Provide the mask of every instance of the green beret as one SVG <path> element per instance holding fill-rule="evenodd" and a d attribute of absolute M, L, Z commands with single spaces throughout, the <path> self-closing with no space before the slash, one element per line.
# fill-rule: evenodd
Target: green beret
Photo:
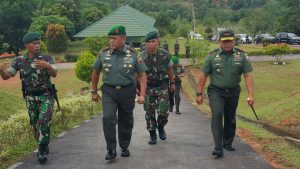
<path fill-rule="evenodd" d="M 114 26 L 109 30 L 108 35 L 108 36 L 111 35 L 126 35 L 126 30 L 124 26 L 120 25 L 116 25 Z"/>
<path fill-rule="evenodd" d="M 178 57 L 174 55 L 175 56 L 171 56 L 173 57 L 171 58 L 174 65 L 180 64 L 179 63 L 179 58 Z"/>
<path fill-rule="evenodd" d="M 230 30 L 224 30 L 220 32 L 219 40 L 222 41 L 230 41 L 234 40 L 234 31 Z"/>
<path fill-rule="evenodd" d="M 159 36 L 157 32 L 158 31 L 152 31 L 148 33 L 145 37 L 145 42 L 146 42 L 150 40 L 159 38 Z"/>
<path fill-rule="evenodd" d="M 29 43 L 36 40 L 40 40 L 41 38 L 41 34 L 37 32 L 29 32 L 25 34 L 23 38 L 23 43 Z"/>

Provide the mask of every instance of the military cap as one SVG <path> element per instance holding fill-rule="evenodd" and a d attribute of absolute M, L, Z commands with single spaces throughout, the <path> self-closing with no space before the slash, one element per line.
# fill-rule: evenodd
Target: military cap
<path fill-rule="evenodd" d="M 159 36 L 157 32 L 158 31 L 152 31 L 148 33 L 147 34 L 145 37 L 145 42 L 149 41 L 150 40 L 159 38 Z"/>
<path fill-rule="evenodd" d="M 109 30 L 108 35 L 108 36 L 111 35 L 126 35 L 126 30 L 124 26 L 120 25 L 114 25 L 116 26 L 111 26 L 113 27 Z"/>
<path fill-rule="evenodd" d="M 180 64 L 179 63 L 179 58 L 178 57 L 174 55 L 175 56 L 171 56 L 173 57 L 171 58 L 174 65 Z"/>
<path fill-rule="evenodd" d="M 220 32 L 220 35 L 219 40 L 222 41 L 230 41 L 234 40 L 234 32 L 231 30 L 224 30 Z"/>
<path fill-rule="evenodd" d="M 25 34 L 23 38 L 23 43 L 29 43 L 36 40 L 40 40 L 41 38 L 41 34 L 37 32 L 29 32 Z"/>

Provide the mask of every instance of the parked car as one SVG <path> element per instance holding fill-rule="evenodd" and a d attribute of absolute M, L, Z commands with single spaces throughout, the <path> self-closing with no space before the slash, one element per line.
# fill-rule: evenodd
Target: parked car
<path fill-rule="evenodd" d="M 279 32 L 281 33 L 277 33 L 276 38 L 274 40 L 275 43 L 282 43 L 293 44 L 295 43 L 300 44 L 300 37 L 299 37 L 293 33 L 283 32 Z"/>
<path fill-rule="evenodd" d="M 267 34 L 260 34 L 255 36 L 254 41 L 255 44 L 258 44 L 263 42 L 263 39 L 267 39 L 271 41 L 272 43 L 274 41 L 275 37 L 271 36 L 272 35 L 265 33 Z"/>
<path fill-rule="evenodd" d="M 251 37 L 247 34 L 236 34 L 237 37 L 238 35 L 240 43 L 245 44 L 251 44 L 253 40 L 252 37 Z"/>

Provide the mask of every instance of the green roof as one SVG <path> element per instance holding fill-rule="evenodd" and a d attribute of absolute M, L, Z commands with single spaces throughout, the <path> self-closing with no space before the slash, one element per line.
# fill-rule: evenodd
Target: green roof
<path fill-rule="evenodd" d="M 101 19 L 75 35 L 73 36 L 76 37 L 81 37 L 102 36 L 107 35 L 108 32 L 113 25 L 121 25 L 125 26 L 126 30 L 126 33 L 128 37 L 142 37 L 146 35 L 149 31 L 158 30 L 154 27 L 155 19 L 146 15 L 139 11 L 134 9 L 129 6 L 124 6 L 117 9 L 110 14 Z"/>

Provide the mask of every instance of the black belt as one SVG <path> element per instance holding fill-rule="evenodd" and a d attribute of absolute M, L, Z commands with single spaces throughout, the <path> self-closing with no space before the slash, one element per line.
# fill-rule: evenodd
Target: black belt
<path fill-rule="evenodd" d="M 112 85 L 104 83 L 104 85 L 112 88 L 119 89 L 125 88 L 130 86 L 134 83 L 131 83 L 127 85 Z"/>
<path fill-rule="evenodd" d="M 229 93 L 237 89 L 239 86 L 237 86 L 233 88 L 224 89 L 211 84 L 210 85 L 211 87 L 223 92 L 228 93 Z"/>
<path fill-rule="evenodd" d="M 154 83 L 150 83 L 148 80 L 147 87 L 158 87 L 167 83 L 166 80 L 163 80 L 159 81 L 155 81 Z"/>
<path fill-rule="evenodd" d="M 46 94 L 47 92 L 47 90 L 38 90 L 36 91 L 29 91 L 31 92 L 27 91 L 25 92 L 26 94 L 26 96 L 41 96 Z"/>

